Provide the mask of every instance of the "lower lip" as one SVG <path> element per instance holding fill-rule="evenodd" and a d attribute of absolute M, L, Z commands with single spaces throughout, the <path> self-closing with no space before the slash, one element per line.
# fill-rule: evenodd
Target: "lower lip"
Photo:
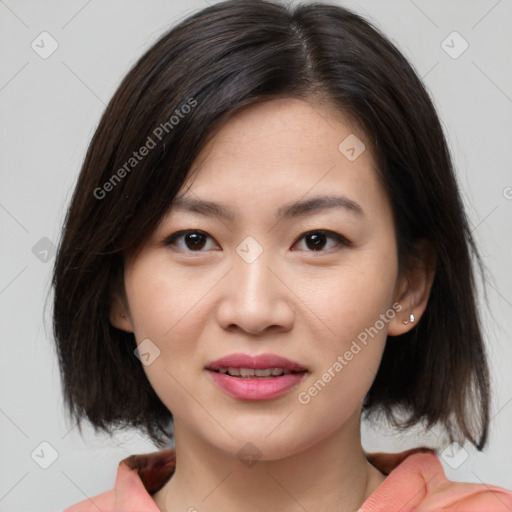
<path fill-rule="evenodd" d="M 278 397 L 284 394 L 298 385 L 305 373 L 293 373 L 277 377 L 272 377 L 240 378 L 210 370 L 208 370 L 216 384 L 225 392 L 233 397 L 245 400 L 266 400 Z"/>

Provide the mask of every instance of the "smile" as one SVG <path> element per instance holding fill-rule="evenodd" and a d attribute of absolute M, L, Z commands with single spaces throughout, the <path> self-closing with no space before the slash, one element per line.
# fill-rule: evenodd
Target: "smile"
<path fill-rule="evenodd" d="M 229 367 L 216 370 L 207 370 L 216 386 L 225 393 L 230 396 L 240 400 L 257 401 L 274 399 L 283 395 L 297 387 L 308 372 L 304 370 L 302 371 L 293 371 L 281 368 L 270 368 L 262 369 Z"/>
<path fill-rule="evenodd" d="M 282 368 L 267 368 L 263 369 L 243 368 L 239 368 L 231 367 L 227 368 L 219 368 L 218 372 L 223 374 L 227 374 L 234 377 L 246 378 L 257 377 L 276 377 L 293 373 L 291 370 Z"/>
<path fill-rule="evenodd" d="M 229 396 L 242 400 L 267 400 L 276 398 L 288 392 L 298 386 L 303 377 L 309 373 L 305 366 L 277 354 L 250 354 L 238 353 L 225 356 L 210 362 L 205 368 L 216 386 Z"/>

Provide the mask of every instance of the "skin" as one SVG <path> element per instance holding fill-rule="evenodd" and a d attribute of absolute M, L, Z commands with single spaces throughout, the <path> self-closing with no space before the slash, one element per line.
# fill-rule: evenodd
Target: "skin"
<path fill-rule="evenodd" d="M 434 273 L 422 264 L 403 272 L 398 269 L 395 230 L 390 202 L 376 174 L 369 145 L 355 161 L 349 161 L 337 147 L 352 132 L 363 142 L 365 137 L 337 111 L 298 99 L 278 99 L 249 107 L 223 124 L 196 160 L 188 180 L 179 195 L 216 201 L 234 211 L 234 221 L 182 210 L 170 210 L 139 253 L 125 262 L 125 294 L 117 297 L 111 311 L 111 324 L 135 334 L 138 343 L 149 337 L 161 353 L 145 371 L 156 393 L 174 415 L 177 468 L 169 482 L 153 497 L 160 510 L 170 512 L 190 510 L 233 512 L 241 509 L 295 511 L 356 511 L 386 478 L 366 460 L 360 437 L 361 406 L 377 372 L 388 335 L 399 335 L 416 325 L 403 323 L 413 311 L 417 322 L 425 309 Z M 273 400 L 245 401 L 229 396 L 216 386 L 205 368 L 211 361 L 234 352 L 279 354 L 305 366 L 309 372 L 296 388 Z M 308 390 L 351 344 L 360 332 L 373 325 L 397 301 L 403 306 L 350 362 L 306 405 L 299 403 L 298 394 Z M 286 204 L 324 194 L 344 196 L 362 207 L 362 216 L 343 208 L 325 209 L 276 222 L 275 211 Z M 181 237 L 173 247 L 162 242 L 171 234 L 184 229 L 199 229 L 207 234 L 199 250 Z M 264 251 L 249 264 L 235 250 L 248 235 L 254 238 Z M 319 228 L 344 235 L 353 245 L 345 245 L 328 236 L 318 250 L 305 233 Z M 252 468 L 243 464 L 236 454 L 250 441 L 260 452 L 261 458 Z"/>

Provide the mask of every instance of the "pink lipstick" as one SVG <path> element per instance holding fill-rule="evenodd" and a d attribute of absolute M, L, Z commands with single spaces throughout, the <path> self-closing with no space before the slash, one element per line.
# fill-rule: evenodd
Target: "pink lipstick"
<path fill-rule="evenodd" d="M 296 387 L 307 372 L 306 368 L 295 362 L 283 357 L 272 354 L 249 355 L 240 353 L 223 357 L 210 363 L 206 368 L 209 372 L 215 384 L 219 386 L 223 391 L 233 397 L 243 400 L 266 400 L 278 397 Z"/>

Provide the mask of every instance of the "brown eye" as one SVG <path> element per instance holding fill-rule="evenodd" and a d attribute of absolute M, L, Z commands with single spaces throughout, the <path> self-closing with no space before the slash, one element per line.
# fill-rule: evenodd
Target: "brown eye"
<path fill-rule="evenodd" d="M 198 250 L 202 249 L 205 245 L 206 241 L 206 237 L 201 233 L 192 232 L 194 233 L 189 233 L 184 236 L 184 242 L 187 247 L 192 250 Z"/>
<path fill-rule="evenodd" d="M 198 230 L 185 230 L 174 233 L 164 240 L 164 244 L 168 246 L 174 246 L 186 252 L 201 252 L 208 245 L 208 241 L 213 239 L 205 232 Z"/>
<path fill-rule="evenodd" d="M 319 250 L 323 249 L 326 243 L 326 237 L 325 233 L 313 233 L 306 236 L 305 238 L 307 247 L 313 250 Z"/>
<path fill-rule="evenodd" d="M 316 231 L 311 231 L 304 234 L 299 238 L 299 242 L 303 240 L 306 247 L 304 250 L 311 252 L 324 252 L 337 246 L 349 246 L 351 244 L 346 238 L 339 234 L 331 231 L 323 230 L 314 230 Z"/>

